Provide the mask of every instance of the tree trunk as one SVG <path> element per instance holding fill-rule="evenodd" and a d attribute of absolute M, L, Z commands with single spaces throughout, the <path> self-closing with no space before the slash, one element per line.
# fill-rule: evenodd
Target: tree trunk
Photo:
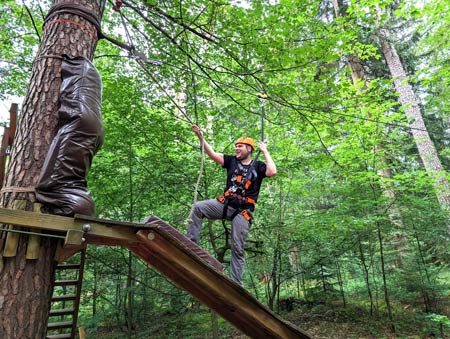
<path fill-rule="evenodd" d="M 124 305 L 126 318 L 127 332 L 128 338 L 131 338 L 134 325 L 134 321 L 133 306 L 134 306 L 133 299 L 133 281 L 132 277 L 134 272 L 133 271 L 133 254 L 128 250 L 128 271 L 126 285 L 126 297 L 127 301 Z"/>
<path fill-rule="evenodd" d="M 341 272 L 340 263 L 339 265 L 339 260 L 338 256 L 335 256 L 336 274 L 337 272 L 338 283 L 343 304 L 343 308 L 346 308 L 346 300 L 344 288 L 344 284 Z"/>
<path fill-rule="evenodd" d="M 374 306 L 372 292 L 371 286 L 370 284 L 369 269 L 365 258 L 361 240 L 361 239 L 358 235 L 358 246 L 360 258 L 361 265 L 363 269 L 364 277 L 364 278 L 366 285 L 368 296 L 370 303 L 370 315 L 373 316 L 373 312 Z"/>
<path fill-rule="evenodd" d="M 58 125 L 58 103 L 61 80 L 60 72 L 61 64 L 61 55 L 82 56 L 92 60 L 97 41 L 97 26 L 80 13 L 66 6 L 59 8 L 45 24 L 41 43 L 31 73 L 29 85 L 23 104 L 18 128 L 12 149 L 11 160 L 2 191 L 1 201 L 3 207 L 12 207 L 15 200 L 26 200 L 26 210 L 32 210 L 35 199 L 34 190 L 50 144 L 57 131 Z M 55 265 L 54 258 L 57 242 L 50 238 L 41 237 L 39 257 L 37 260 L 25 260 L 27 236 L 20 236 L 16 257 L 2 257 L 0 267 L 0 316 L 2 320 L 0 330 L 0 338 L 44 338 L 46 329 L 51 293 L 51 281 Z M 69 5 L 84 9 L 99 22 L 103 12 L 104 0 L 72 0 Z M 2 232 L 0 246 L 3 251 L 7 232 Z M 53 0 L 52 9 L 61 4 L 63 0 Z"/>
<path fill-rule="evenodd" d="M 383 282 L 383 288 L 386 306 L 387 311 L 390 322 L 390 325 L 392 333 L 395 334 L 396 330 L 393 316 L 388 287 L 387 282 L 386 264 L 385 263 L 382 234 L 381 231 L 381 225 L 377 223 L 377 228 L 379 245 L 381 265 L 382 278 Z"/>
<path fill-rule="evenodd" d="M 412 86 L 408 83 L 406 74 L 399 56 L 395 47 L 390 41 L 390 33 L 386 28 L 381 28 L 377 33 L 385 59 L 394 80 L 394 86 L 399 95 L 399 100 L 404 109 L 405 113 L 409 119 L 410 123 L 411 132 L 415 141 L 420 157 L 427 172 L 433 180 L 438 200 L 442 208 L 448 210 L 450 207 L 450 186 L 445 176 L 445 172 L 439 158 L 435 147 L 426 128 L 421 112 L 418 99 L 413 91 Z"/>
<path fill-rule="evenodd" d="M 272 271 L 270 275 L 270 279 L 266 282 L 267 286 L 268 296 L 268 307 L 272 310 L 274 310 L 275 302 L 279 286 L 279 276 L 280 274 L 279 269 L 279 265 L 281 256 L 280 243 L 280 237 L 278 234 L 277 238 L 276 247 L 273 256 L 273 262 Z"/>

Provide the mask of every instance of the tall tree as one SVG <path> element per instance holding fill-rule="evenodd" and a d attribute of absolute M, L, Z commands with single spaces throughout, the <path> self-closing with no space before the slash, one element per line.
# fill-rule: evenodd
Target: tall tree
<path fill-rule="evenodd" d="M 26 209 L 31 210 L 35 202 L 34 189 L 50 144 L 58 129 L 58 101 L 61 82 L 61 56 L 65 54 L 74 57 L 81 56 L 92 60 L 97 43 L 97 33 L 104 7 L 105 0 L 74 0 L 69 3 L 62 0 L 54 0 L 44 25 L 42 39 L 31 72 L 29 86 L 23 103 L 21 115 L 12 151 L 10 164 L 3 187 L 2 206 L 12 208 L 17 200 L 26 201 Z M 41 237 L 39 258 L 35 260 L 26 260 L 27 236 L 20 236 L 16 255 L 12 257 L 3 257 L 0 275 L 0 297 L 3 301 L 0 308 L 0 317 L 2 321 L 0 329 L 0 338 L 41 338 L 45 336 L 51 290 L 51 280 L 55 264 L 55 254 L 57 243 L 54 239 Z M 5 244 L 6 234 L 2 232 L 2 248 Z"/>
<path fill-rule="evenodd" d="M 377 158 L 376 167 L 377 173 L 380 178 L 380 184 L 383 194 L 387 201 L 386 207 L 388 218 L 391 223 L 399 228 L 399 232 L 395 236 L 395 245 L 399 255 L 396 264 L 400 268 L 402 264 L 402 259 L 407 241 L 406 234 L 402 230 L 405 228 L 400 210 L 395 201 L 396 197 L 394 186 L 391 164 L 388 159 L 384 145 L 380 142 L 374 146 L 374 153 Z M 365 73 L 362 60 L 355 52 L 354 54 L 347 56 L 349 66 L 351 70 L 352 78 L 353 82 L 359 93 L 362 93 L 367 88 L 370 81 Z M 342 6 L 338 0 L 334 0 L 332 1 L 336 17 L 345 16 L 345 10 L 342 9 Z M 369 109 L 361 107 L 362 111 L 368 111 L 368 118 L 372 118 Z"/>
<path fill-rule="evenodd" d="M 399 100 L 404 109 L 405 113 L 409 119 L 411 131 L 423 164 L 427 172 L 433 180 L 437 198 L 442 208 L 448 211 L 450 208 L 450 185 L 446 177 L 446 173 L 442 165 L 435 147 L 430 137 L 421 112 L 420 101 L 409 82 L 407 73 L 395 46 L 393 37 L 390 31 L 387 27 L 381 27 L 377 33 L 383 54 L 393 79 L 395 88 L 399 96 Z"/>

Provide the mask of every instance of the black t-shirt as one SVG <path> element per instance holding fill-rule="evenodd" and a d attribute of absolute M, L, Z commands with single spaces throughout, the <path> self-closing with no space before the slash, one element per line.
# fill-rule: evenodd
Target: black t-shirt
<path fill-rule="evenodd" d="M 250 166 L 253 173 L 250 177 L 251 181 L 251 185 L 245 191 L 245 196 L 254 199 L 256 203 L 258 197 L 262 181 L 266 176 L 266 163 L 259 161 L 253 161 L 248 165 L 243 165 L 239 166 L 240 161 L 235 156 L 229 155 L 224 155 L 224 163 L 223 168 L 227 169 L 227 178 L 225 191 L 232 188 L 235 181 L 235 176 L 240 175 L 244 175 L 249 170 Z M 248 173 L 247 176 L 248 179 Z"/>

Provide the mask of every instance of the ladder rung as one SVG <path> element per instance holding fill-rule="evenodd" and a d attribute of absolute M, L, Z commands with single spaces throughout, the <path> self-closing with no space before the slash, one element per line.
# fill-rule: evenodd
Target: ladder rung
<path fill-rule="evenodd" d="M 76 269 L 80 269 L 80 264 L 67 264 L 63 265 L 58 265 L 57 264 L 56 269 L 61 270 L 74 269 L 72 270 Z"/>
<path fill-rule="evenodd" d="M 69 295 L 53 296 L 51 299 L 52 302 L 61 301 L 75 300 L 76 299 L 76 295 L 75 294 L 71 294 Z"/>
<path fill-rule="evenodd" d="M 74 313 L 74 309 L 56 309 L 54 310 L 50 310 L 49 315 L 50 316 L 55 316 L 66 315 L 73 314 Z"/>
<path fill-rule="evenodd" d="M 67 334 L 62 334 L 48 335 L 47 334 L 46 339 L 65 339 L 70 338 L 68 339 L 72 338 L 72 337 L 71 333 L 65 333 Z"/>
<path fill-rule="evenodd" d="M 47 328 L 47 330 L 53 330 L 67 328 L 71 328 L 73 324 L 73 322 L 71 321 L 61 321 L 63 322 L 48 323 Z"/>
<path fill-rule="evenodd" d="M 65 286 L 76 285 L 80 282 L 77 280 L 59 280 L 54 282 L 54 286 Z"/>

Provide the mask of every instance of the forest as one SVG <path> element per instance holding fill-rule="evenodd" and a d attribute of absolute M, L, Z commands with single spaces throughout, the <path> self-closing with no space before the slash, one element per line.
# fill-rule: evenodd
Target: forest
<path fill-rule="evenodd" d="M 234 141 L 242 135 L 265 141 L 278 169 L 277 176 L 264 180 L 246 245 L 246 263 L 242 286 L 264 305 L 317 338 L 450 338 L 450 172 L 450 38 L 450 3 L 446 0 L 130 0 L 105 2 L 100 31 L 106 38 L 99 39 L 92 59 L 102 78 L 102 116 L 105 132 L 103 146 L 95 156 L 87 178 L 88 189 L 95 203 L 95 217 L 140 223 L 149 215 L 156 215 L 185 234 L 193 203 L 222 195 L 227 172 L 208 158 L 191 128 L 194 123 L 200 127 L 206 140 L 220 153 L 234 154 Z M 90 338 L 245 338 L 242 333 L 124 248 L 109 246 L 88 246 L 78 324 L 86 329 Z M 0 99 L 8 105 L 26 94 L 48 10 L 62 0 L 3 0 L 0 5 Z M 204 220 L 200 246 L 229 267 L 230 254 L 229 223 Z M 68 3 L 88 3 L 94 0 L 73 0 Z M 0 125 L 9 126 L 6 117 Z"/>

